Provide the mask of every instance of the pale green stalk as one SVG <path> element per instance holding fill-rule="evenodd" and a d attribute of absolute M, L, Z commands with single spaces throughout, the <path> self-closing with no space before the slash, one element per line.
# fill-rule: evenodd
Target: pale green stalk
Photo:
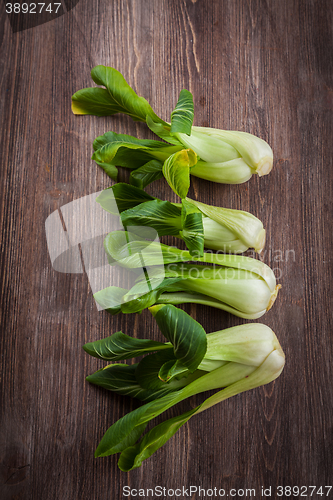
<path fill-rule="evenodd" d="M 202 257 L 192 255 L 187 251 L 164 245 L 158 242 L 150 242 L 139 239 L 137 235 L 127 232 L 120 232 L 109 233 L 105 241 L 105 248 L 109 256 L 121 266 L 134 269 L 145 267 L 146 271 L 139 276 L 134 286 L 124 294 L 120 302 L 122 312 L 128 313 L 141 311 L 155 303 L 165 304 L 199 303 L 221 309 L 246 319 L 257 319 L 272 307 L 281 286 L 277 285 L 273 271 L 261 261 L 247 257 L 228 254 L 218 254 L 206 252 Z M 94 296 L 99 303 L 108 303 L 103 299 L 108 293 L 103 290 Z M 114 287 L 110 287 L 111 296 Z M 201 265 L 193 261 L 203 262 Z M 214 264 L 209 266 L 204 264 Z"/>
<path fill-rule="evenodd" d="M 212 128 L 192 126 L 191 135 L 180 133 L 176 134 L 177 137 L 184 146 L 193 150 L 199 156 L 200 160 L 191 170 L 192 175 L 217 182 L 230 183 L 237 183 L 244 182 L 250 178 L 255 172 L 260 176 L 266 175 L 271 171 L 273 164 L 273 154 L 269 145 L 261 139 L 249 133 L 236 131 L 226 131 Z"/>
<path fill-rule="evenodd" d="M 229 251 L 231 253 L 241 253 L 245 251 L 249 248 L 254 248 L 256 252 L 260 253 L 265 245 L 266 233 L 262 223 L 259 219 L 250 213 L 244 211 L 212 206 L 193 200 L 188 200 L 199 209 L 205 217 L 203 217 L 203 222 L 205 243 L 205 247 L 215 250 Z"/>

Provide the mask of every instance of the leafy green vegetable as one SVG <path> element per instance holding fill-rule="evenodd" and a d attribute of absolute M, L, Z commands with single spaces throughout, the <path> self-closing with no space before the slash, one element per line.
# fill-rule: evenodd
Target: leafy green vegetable
<path fill-rule="evenodd" d="M 237 131 L 226 131 L 204 127 L 192 127 L 191 137 L 181 133 L 177 133 L 176 136 L 184 147 L 192 148 L 201 159 L 190 174 L 218 182 L 234 184 L 246 181 L 255 173 L 261 176 L 266 175 L 271 171 L 273 163 L 273 154 L 269 145 L 261 139 L 249 133 Z M 208 177 L 205 176 L 206 169 Z M 226 172 L 228 176 L 226 182 Z"/>
<path fill-rule="evenodd" d="M 91 71 L 94 82 L 106 88 L 99 87 L 84 89 L 75 93 L 72 98 L 72 109 L 74 114 L 95 114 L 99 116 L 110 115 L 117 113 L 124 113 L 130 116 L 135 120 L 145 121 L 149 128 L 159 137 L 175 147 L 179 151 L 185 148 L 193 150 L 197 156 L 197 162 L 191 169 L 191 175 L 216 182 L 233 184 L 245 182 L 255 173 L 261 176 L 269 173 L 273 164 L 273 154 L 269 145 L 261 139 L 249 133 L 234 131 L 225 131 L 213 128 L 193 126 L 193 101 L 191 93 L 185 89 L 181 91 L 177 104 L 171 115 L 170 124 L 159 118 L 145 99 L 137 95 L 118 71 L 113 68 L 102 66 L 98 66 Z M 114 169 L 109 167 L 109 163 L 97 156 L 96 160 L 114 179 Z M 143 163 L 134 167 L 134 162 L 126 162 L 126 166 L 130 168 L 142 167 Z M 175 149 L 172 153 L 160 160 L 164 163 L 170 155 L 176 152 Z M 175 165 L 173 170 L 177 168 L 182 169 L 180 165 Z M 177 191 L 178 187 L 169 184 Z M 174 172 L 173 178 L 179 178 Z M 116 157 L 112 165 L 116 165 Z M 149 177 L 151 181 L 156 179 Z"/>
<path fill-rule="evenodd" d="M 91 74 L 93 80 L 97 85 L 104 86 L 106 90 L 98 88 L 89 88 L 81 90 L 75 93 L 72 98 L 72 109 L 75 114 L 93 114 L 100 116 L 112 115 L 118 113 L 124 113 L 129 115 L 133 120 L 145 122 L 148 115 L 155 121 L 162 124 L 166 123 L 155 114 L 147 101 L 143 98 L 138 96 L 127 83 L 121 73 L 114 69 L 99 65 L 92 69 Z M 101 104 L 105 104 L 106 111 L 105 113 Z M 94 107 L 90 104 L 94 102 Z"/>
<path fill-rule="evenodd" d="M 265 245 L 265 239 L 266 233 L 260 220 L 250 213 L 244 211 L 211 206 L 194 200 L 189 200 L 192 204 L 196 206 L 204 216 L 203 221 L 205 241 L 206 248 L 217 250 L 228 251 L 231 253 L 240 253 L 245 251 L 250 248 L 254 248 L 256 252 L 260 253 Z"/>
<path fill-rule="evenodd" d="M 87 378 L 91 382 L 111 390 L 136 397 L 147 403 L 120 419 L 107 430 L 98 446 L 95 455 L 99 457 L 121 452 L 118 465 L 121 470 L 128 471 L 139 466 L 173 436 L 178 429 L 192 417 L 217 403 L 234 395 L 270 382 L 279 376 L 284 367 L 285 357 L 277 338 L 269 327 L 259 324 L 247 324 L 212 333 L 207 335 L 199 324 L 184 312 L 172 306 L 159 305 L 150 308 L 163 333 L 170 341 L 166 344 L 156 343 L 156 353 L 150 353 L 154 346 L 151 342 L 137 339 L 129 340 L 126 349 L 126 357 L 130 357 L 131 347 L 134 357 L 145 351 L 148 355 L 134 365 L 110 365 Z M 184 399 L 205 391 L 223 388 L 194 409 L 165 421 L 154 427 L 137 442 L 149 421 Z M 90 354 L 103 353 L 111 353 L 108 359 L 118 360 L 118 349 L 113 356 L 114 345 L 119 343 L 112 337 L 92 343 L 84 347 Z M 125 341 L 125 335 L 120 341 Z"/>
<path fill-rule="evenodd" d="M 224 252 L 241 253 L 252 247 L 259 253 L 265 244 L 265 231 L 260 220 L 248 212 L 238 210 L 221 208 L 208 205 L 187 198 L 182 200 L 182 204 L 176 204 L 154 198 L 138 188 L 122 183 L 118 183 L 102 192 L 96 200 L 105 210 L 114 214 L 120 213 L 124 227 L 135 226 L 147 226 L 155 229 L 159 236 L 168 235 L 178 236 L 184 240 L 191 254 L 202 256 L 204 247 Z"/>
<path fill-rule="evenodd" d="M 185 381 L 180 382 L 176 379 L 182 374 L 187 376 L 195 371 L 202 360 L 207 348 L 207 340 L 205 332 L 201 325 L 194 320 L 189 322 L 187 314 L 183 311 L 172 306 L 157 306 L 154 311 L 157 322 L 163 334 L 171 342 L 167 343 L 156 342 L 144 339 L 134 339 L 120 332 L 114 334 L 107 338 L 83 346 L 84 350 L 94 357 L 109 361 L 116 361 L 128 359 L 150 353 L 155 353 L 144 358 L 131 369 L 126 365 L 110 365 L 87 378 L 92 383 L 123 394 L 135 395 L 140 400 L 150 400 L 158 394 L 160 396 L 185 386 Z M 169 381 L 168 386 L 163 382 Z"/>
<path fill-rule="evenodd" d="M 108 310 L 108 300 L 113 304 L 118 298 L 121 311 L 125 313 L 139 312 L 155 303 L 178 304 L 189 302 L 205 304 L 228 311 L 237 316 L 248 319 L 255 319 L 260 317 L 271 308 L 276 298 L 280 285 L 277 285 L 273 271 L 262 262 L 248 257 L 224 254 L 205 253 L 194 257 L 187 251 L 168 246 L 155 241 L 147 241 L 132 233 L 121 231 L 114 231 L 106 237 L 104 246 L 107 253 L 116 264 L 131 269 L 140 269 L 144 266 L 149 266 L 149 277 L 145 271 L 139 275 L 134 286 L 119 299 L 119 289 L 115 287 L 109 287 L 93 295 L 99 304 Z"/>

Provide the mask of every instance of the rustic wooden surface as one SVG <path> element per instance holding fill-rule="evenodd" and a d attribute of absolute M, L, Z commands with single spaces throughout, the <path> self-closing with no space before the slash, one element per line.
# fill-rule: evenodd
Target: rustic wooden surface
<path fill-rule="evenodd" d="M 51 22 L 13 34 L 3 1 L 0 5 L 1 159 L 0 207 L 1 247 L 1 354 L 0 499 L 122 499 L 122 487 L 151 488 L 159 485 L 171 488 L 194 485 L 205 488 L 256 489 L 256 498 L 261 498 L 261 487 L 272 487 L 272 498 L 277 498 L 276 486 L 329 485 L 333 481 L 332 300 L 332 213 L 333 9 L 330 0 L 98 0 L 80 0 L 72 10 Z M 251 211 L 264 221 L 268 234 L 264 261 L 273 267 L 283 287 L 273 309 L 260 320 L 274 329 L 286 354 L 286 369 L 274 384 L 237 396 L 192 419 L 157 454 L 136 470 L 126 474 L 117 469 L 117 456 L 95 460 L 93 453 L 106 428 L 136 403 L 88 384 L 84 378 L 104 364 L 84 353 L 81 345 L 121 329 L 128 334 L 157 337 L 158 331 L 149 313 L 112 317 L 96 309 L 86 274 L 62 274 L 52 270 L 45 238 L 45 219 L 58 207 L 111 185 L 110 179 L 90 160 L 93 139 L 108 130 L 150 138 L 147 128 L 123 116 L 104 118 L 72 116 L 70 105 L 71 93 L 91 84 L 90 69 L 97 64 L 111 65 L 121 71 L 130 84 L 153 105 L 157 113 L 167 120 L 182 87 L 194 93 L 195 124 L 247 131 L 258 135 L 272 144 L 276 162 L 270 175 L 239 186 L 223 186 L 192 178 L 191 196 L 208 203 Z M 209 332 L 244 322 L 237 318 L 209 308 L 190 306 L 185 307 Z M 148 188 L 157 196 L 174 198 L 161 180 Z M 203 498 L 193 493 L 192 500 Z M 192 398 L 191 406 L 201 399 Z"/>

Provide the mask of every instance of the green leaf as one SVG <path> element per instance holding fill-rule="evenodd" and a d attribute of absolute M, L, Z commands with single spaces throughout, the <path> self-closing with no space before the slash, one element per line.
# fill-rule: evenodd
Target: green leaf
<path fill-rule="evenodd" d="M 208 408 L 214 404 L 245 390 L 255 387 L 261 384 L 262 378 L 254 377 L 254 381 L 249 379 L 253 379 L 252 373 L 257 371 L 254 366 L 241 365 L 240 370 L 230 362 L 223 366 L 201 376 L 179 390 L 147 403 L 121 418 L 106 431 L 96 451 L 95 456 L 105 456 L 122 451 L 134 444 L 148 422 L 181 401 L 191 396 L 211 389 L 215 389 L 221 387 L 221 383 L 229 386 L 208 399 L 193 411 L 190 416 L 196 412 Z M 274 379 L 264 371 L 265 379 L 265 384 Z M 279 366 L 275 367 L 274 376 L 278 369 L 281 371 L 281 364 L 279 361 Z M 227 375 L 231 373 L 231 377 Z M 248 378 L 245 377 L 250 374 Z"/>
<path fill-rule="evenodd" d="M 207 346 L 207 340 L 205 331 L 202 326 L 182 310 L 177 308 L 172 305 L 157 305 L 149 309 L 155 318 L 160 329 L 164 336 L 171 342 L 174 347 L 174 354 L 178 361 L 178 365 L 184 366 L 192 373 L 198 366 L 202 360 L 206 352 Z"/>
<path fill-rule="evenodd" d="M 117 182 L 118 174 L 118 170 L 115 165 L 96 161 L 97 165 L 102 168 L 109 177 L 116 182 Z"/>
<path fill-rule="evenodd" d="M 160 369 L 158 375 L 159 379 L 164 382 L 169 382 L 168 383 L 172 380 L 176 378 L 183 377 L 189 374 L 189 370 L 177 360 L 172 359 L 164 363 Z"/>
<path fill-rule="evenodd" d="M 168 235 L 178 235 L 181 228 L 181 210 L 168 201 L 163 201 L 156 199 L 142 203 L 131 209 L 122 212 L 121 219 L 124 227 L 131 226 L 145 226 L 153 228 L 156 230 L 159 236 Z"/>
<path fill-rule="evenodd" d="M 155 121 L 149 116 L 147 116 L 146 122 L 149 129 L 153 132 L 159 137 L 169 143 L 179 147 L 179 149 L 183 149 L 184 146 L 182 144 L 176 137 L 171 135 L 170 132 L 170 124 L 163 124 L 157 121 Z"/>
<path fill-rule="evenodd" d="M 72 97 L 72 112 L 77 115 L 87 115 L 106 116 L 115 114 L 117 109 L 107 90 L 102 88 L 98 88 L 87 88 L 77 91 Z"/>
<path fill-rule="evenodd" d="M 123 297 L 129 290 L 118 287 L 112 286 L 106 288 L 99 291 L 94 294 L 94 298 L 102 308 L 108 312 L 113 315 L 118 314 L 121 310 L 121 305 Z"/>
<path fill-rule="evenodd" d="M 165 274 L 164 268 L 158 269 L 155 274 L 153 269 L 149 274 L 145 271 L 141 274 L 133 287 L 123 296 L 122 300 L 121 311 L 124 313 L 130 313 L 141 312 L 142 310 L 155 304 L 163 292 L 167 290 L 174 291 L 174 286 L 177 282 L 182 280 L 182 276 L 175 276 L 164 278 Z"/>
<path fill-rule="evenodd" d="M 182 199 L 182 205 L 181 209 L 182 225 L 186 227 L 186 221 L 189 215 L 198 213 L 201 214 L 201 212 L 196 206 L 196 205 L 191 202 L 192 201 L 187 198 L 183 198 L 185 199 Z"/>
<path fill-rule="evenodd" d="M 163 290 L 159 289 L 155 289 L 140 295 L 137 294 L 132 296 L 130 295 L 127 296 L 125 301 L 120 308 L 123 313 L 141 313 L 142 310 L 151 306 L 156 303 L 159 296 Z"/>
<path fill-rule="evenodd" d="M 174 355 L 173 348 L 170 343 L 167 350 L 157 352 L 144 357 L 138 364 L 136 371 L 136 379 L 142 388 L 152 390 L 157 390 L 159 389 L 170 386 L 160 379 L 158 375 L 161 368 L 165 363 L 170 361 L 174 364 L 176 360 Z"/>
<path fill-rule="evenodd" d="M 190 171 L 197 161 L 197 155 L 192 150 L 188 149 L 177 152 L 170 156 L 163 164 L 163 174 L 169 185 L 177 195 L 182 198 L 186 198 L 190 184 Z"/>
<path fill-rule="evenodd" d="M 95 452 L 95 457 L 107 456 L 121 452 L 134 444 L 139 438 L 147 426 L 147 422 L 140 425 L 136 425 L 136 416 L 135 410 L 125 416 L 126 420 L 125 425 L 121 418 L 112 426 L 108 430 L 104 435 Z"/>
<path fill-rule="evenodd" d="M 204 251 L 204 237 L 202 219 L 202 215 L 198 213 L 193 213 L 188 215 L 186 219 L 186 224 L 183 229 L 180 233 L 180 235 L 185 242 L 187 247 L 192 255 L 202 256 Z"/>
<path fill-rule="evenodd" d="M 130 177 L 130 181 L 129 179 L 130 184 L 142 189 L 154 181 L 159 179 L 163 177 L 162 166 L 163 168 L 163 162 L 156 160 L 150 160 L 145 164 L 135 170 L 131 172 Z"/>
<path fill-rule="evenodd" d="M 181 400 L 181 397 L 178 395 L 180 391 L 166 395 L 156 400 L 149 402 L 124 416 L 116 422 L 107 430 L 97 448 L 95 455 L 97 457 L 110 455 L 122 451 L 135 443 L 143 431 L 149 421 L 157 416 Z"/>
<path fill-rule="evenodd" d="M 191 129 L 193 121 L 194 115 L 194 110 L 193 97 L 191 93 L 187 90 L 183 89 L 180 94 L 177 104 L 175 108 L 171 114 L 171 134 L 176 133 L 184 133 L 191 136 Z"/>
<path fill-rule="evenodd" d="M 128 84 L 120 72 L 119 72 L 113 68 L 100 65 L 94 68 L 91 72 L 92 78 L 96 84 L 105 86 L 109 93 L 110 97 L 113 101 L 115 106 L 115 113 L 121 112 L 131 116 L 134 121 L 146 121 L 147 114 L 157 121 L 164 122 L 155 113 L 147 101 L 143 97 L 139 97 Z"/>
<path fill-rule="evenodd" d="M 117 175 L 118 171 L 115 165 L 131 169 L 136 169 L 144 165 L 154 157 L 151 152 L 154 148 L 159 150 L 159 154 L 162 158 L 166 158 L 172 151 L 163 153 L 161 149 L 164 149 L 165 143 L 154 141 L 139 140 L 133 137 L 122 134 L 117 134 L 112 132 L 108 132 L 95 140 L 93 144 L 95 151 L 92 158 L 113 180 L 117 180 Z"/>
<path fill-rule="evenodd" d="M 107 235 L 104 241 L 104 246 L 106 253 L 120 265 L 129 268 L 141 268 L 144 266 L 153 266 L 162 265 L 166 262 L 176 262 L 179 258 L 179 249 L 165 245 L 155 241 L 147 241 L 130 231 L 113 231 Z M 189 260 L 188 256 L 190 252 L 186 252 L 186 260 Z"/>
<path fill-rule="evenodd" d="M 182 237 L 186 244 L 189 250 L 191 255 L 196 255 L 203 256 L 204 248 L 204 231 L 202 218 L 202 214 L 198 208 L 187 200 L 183 198 L 181 211 L 182 217 L 182 230 L 179 235 Z"/>
<path fill-rule="evenodd" d="M 174 147 L 159 141 L 143 139 L 138 139 L 132 136 L 124 134 L 118 134 L 114 132 L 108 132 L 98 138 L 93 142 L 94 152 L 92 159 L 95 161 L 103 168 L 108 168 L 109 165 L 127 167 L 125 168 L 135 169 L 144 165 L 152 159 L 156 159 L 155 156 L 163 161 L 168 158 L 170 154 L 174 153 Z"/>
<path fill-rule="evenodd" d="M 140 435 L 138 431 L 151 420 L 181 401 L 195 394 L 211 389 L 220 388 L 220 372 L 224 373 L 230 364 L 227 364 L 194 380 L 184 387 L 179 390 L 147 403 L 121 418 L 106 431 L 95 453 L 95 456 L 105 456 L 125 450 L 128 446 L 133 446 L 135 442 L 134 437 Z M 198 407 L 184 415 L 191 416 L 199 410 L 208 408 L 210 406 L 237 393 L 230 387 L 211 397 Z M 162 435 L 158 429 L 157 435 Z M 232 386 L 238 388 L 237 383 Z M 253 371 L 254 367 L 250 367 Z M 241 378 L 245 374 L 242 373 Z"/>
<path fill-rule="evenodd" d="M 164 267 L 156 269 L 149 269 L 149 276 L 145 271 L 139 275 L 134 286 L 130 289 L 124 297 L 124 299 L 131 298 L 137 295 L 142 295 L 147 292 L 147 287 L 150 290 L 164 290 L 173 288 L 175 284 L 182 279 L 181 275 L 180 278 L 177 273 L 167 271 Z"/>
<path fill-rule="evenodd" d="M 141 466 L 142 462 L 148 458 L 160 448 L 177 432 L 179 428 L 187 422 L 198 409 L 198 407 L 179 416 L 170 419 L 156 426 L 148 432 L 138 444 L 127 448 L 122 452 L 118 462 L 118 465 L 121 470 L 126 472 Z"/>
<path fill-rule="evenodd" d="M 118 183 L 106 189 L 95 199 L 101 205 L 103 209 L 113 214 L 117 214 L 137 206 L 146 201 L 150 201 L 156 199 L 144 191 L 134 186 L 129 185 L 125 183 Z"/>
<path fill-rule="evenodd" d="M 132 365 L 118 364 L 109 365 L 101 369 L 85 378 L 88 382 L 99 386 L 116 393 L 136 398 L 142 401 L 148 402 L 161 397 L 178 389 L 169 384 L 165 384 L 161 383 L 157 389 L 148 389 L 141 387 L 136 377 L 136 371 L 138 363 Z"/>
<path fill-rule="evenodd" d="M 164 142 L 152 139 L 139 139 L 133 136 L 125 134 L 119 134 L 113 131 L 109 131 L 96 138 L 93 143 L 93 148 L 95 152 L 107 147 L 111 147 L 113 145 L 118 148 L 122 146 L 131 149 L 140 149 L 155 150 L 166 149 L 171 151 L 174 150 L 174 147 L 169 145 Z M 127 150 L 126 155 L 130 154 Z"/>
<path fill-rule="evenodd" d="M 163 343 L 149 340 L 147 339 L 141 339 L 133 338 L 121 332 L 117 332 L 106 338 L 91 343 L 87 343 L 82 347 L 89 355 L 108 361 L 115 361 L 128 359 L 162 349 L 166 349 L 170 348 Z"/>
<path fill-rule="evenodd" d="M 94 114 L 98 116 L 112 115 L 118 113 L 124 113 L 132 117 L 133 120 L 146 122 L 146 115 L 151 116 L 155 121 L 164 123 L 154 112 L 149 104 L 143 97 L 139 97 L 129 85 L 121 74 L 113 68 L 100 65 L 93 68 L 91 72 L 92 78 L 96 84 L 106 87 L 106 89 L 95 88 L 84 89 L 75 93 L 72 98 L 72 109 L 75 114 Z"/>
<path fill-rule="evenodd" d="M 117 203 L 113 190 L 113 186 L 110 187 L 102 191 L 100 195 L 96 198 L 96 202 L 100 204 L 100 205 L 103 209 L 104 210 L 114 215 L 119 215 L 120 211 L 117 205 Z M 116 186 L 118 185 L 117 183 Z"/>
<path fill-rule="evenodd" d="M 135 377 L 135 373 L 138 363 L 133 365 L 121 364 L 113 364 L 105 367 L 86 377 L 86 380 L 91 383 L 112 391 L 125 395 L 128 395 L 133 397 L 137 397 L 137 393 L 142 390 Z"/>

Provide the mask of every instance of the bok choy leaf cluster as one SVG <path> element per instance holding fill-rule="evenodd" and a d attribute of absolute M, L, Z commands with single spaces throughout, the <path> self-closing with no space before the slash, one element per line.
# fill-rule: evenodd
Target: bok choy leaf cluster
<path fill-rule="evenodd" d="M 255 319 L 260 317 L 271 308 L 276 298 L 280 285 L 276 285 L 276 281 L 273 271 L 261 261 L 245 256 L 204 252 L 203 256 L 198 255 L 194 257 L 190 252 L 153 241 L 148 241 L 129 231 L 113 231 L 105 237 L 104 246 L 111 265 L 117 265 L 140 272 L 133 287 L 129 290 L 112 286 L 95 293 L 94 297 L 101 306 L 112 314 L 141 312 L 142 310 L 155 304 L 170 304 L 197 303 L 207 305 L 227 311 L 237 316 L 248 319 Z"/>
<path fill-rule="evenodd" d="M 238 326 L 206 335 L 203 327 L 183 311 L 171 305 L 156 305 L 150 309 L 168 343 L 132 338 L 120 332 L 116 333 L 105 339 L 84 345 L 85 351 L 93 356 L 110 362 L 123 360 L 144 355 L 140 362 L 130 365 L 120 363 L 111 364 L 87 377 L 88 381 L 110 390 L 137 398 L 145 403 L 116 422 L 107 430 L 97 448 L 94 456 L 99 457 L 121 453 L 118 463 L 119 468 L 125 472 L 141 466 L 142 462 L 164 445 L 191 417 L 232 396 L 268 383 L 277 378 L 283 370 L 285 357 L 277 338 L 269 327 L 257 323 Z M 150 421 L 178 403 L 196 394 L 216 389 L 220 390 L 209 397 L 201 404 L 187 412 L 164 421 L 154 427 L 141 437 Z"/>
<path fill-rule="evenodd" d="M 125 231 L 113 231 L 103 240 L 109 266 L 120 266 L 122 272 L 134 275 L 136 281 L 125 288 L 110 285 L 94 294 L 96 301 L 110 313 L 139 313 L 149 308 L 167 342 L 133 338 L 119 331 L 107 338 L 86 344 L 83 349 L 91 355 L 111 363 L 87 377 L 88 381 L 109 390 L 139 399 L 143 405 L 118 420 L 105 433 L 94 455 L 99 457 L 120 453 L 118 465 L 121 470 L 128 471 L 138 467 L 173 436 L 191 417 L 230 397 L 273 381 L 283 371 L 285 356 L 273 331 L 263 324 L 247 324 L 207 334 L 202 326 L 175 305 L 190 303 L 202 304 L 224 310 L 244 319 L 258 319 L 272 307 L 279 290 L 273 271 L 262 261 L 239 255 L 251 247 L 259 253 L 265 244 L 265 230 L 261 221 L 248 212 L 212 206 L 187 198 L 191 175 L 219 183 L 237 184 L 249 180 L 253 174 L 266 175 L 272 169 L 273 155 L 270 147 L 264 140 L 245 132 L 193 126 L 194 108 L 192 93 L 183 89 L 168 122 L 160 118 L 145 99 L 137 95 L 118 71 L 107 66 L 96 66 L 90 74 L 97 87 L 81 89 L 72 96 L 73 114 L 105 116 L 122 113 L 146 124 L 160 140 L 142 139 L 110 131 L 95 139 L 93 159 L 112 179 L 117 180 L 118 166 L 130 169 L 129 184 L 119 183 L 103 191 L 96 200 L 104 210 L 120 216 Z M 187 412 L 164 421 L 144 433 L 149 422 L 177 404 L 194 395 L 213 390 L 218 391 Z M 143 189 L 152 182 L 163 177 L 181 199 L 181 203 L 171 203 L 147 194 Z M 147 239 L 152 232 L 160 237 L 168 235 L 183 239 L 188 251 Z M 138 357 L 134 364 L 127 364 L 122 361 Z"/>
<path fill-rule="evenodd" d="M 133 183 L 142 187 L 165 174 L 170 167 L 164 163 L 175 154 L 185 150 L 194 151 L 187 168 L 187 178 L 190 174 L 197 177 L 220 183 L 237 184 L 249 180 L 253 174 L 264 175 L 269 173 L 273 164 L 273 155 L 270 146 L 263 140 L 249 133 L 237 131 L 226 131 L 213 128 L 193 126 L 194 108 L 192 94 L 186 90 L 181 91 L 177 104 L 171 115 L 170 122 L 166 122 L 155 113 L 150 105 L 143 97 L 139 97 L 116 69 L 100 65 L 91 70 L 92 79 L 99 87 L 86 88 L 78 91 L 72 97 L 72 109 L 74 114 L 104 116 L 122 113 L 129 115 L 133 120 L 144 122 L 163 141 L 141 140 L 128 136 L 108 132 L 95 140 L 93 158 L 106 172 L 109 176 L 116 180 L 117 174 L 117 166 L 122 166 L 136 170 L 132 178 Z M 181 170 L 181 166 L 176 163 L 177 170 Z"/>
<path fill-rule="evenodd" d="M 250 213 L 238 210 L 221 208 L 208 205 L 187 198 L 183 199 L 181 204 L 161 200 L 150 195 L 141 189 L 124 183 L 118 183 L 103 191 L 96 200 L 105 210 L 113 214 L 121 213 L 121 220 L 124 227 L 133 226 L 146 226 L 155 229 L 159 236 L 172 235 L 183 239 L 191 253 L 202 255 L 205 248 L 231 253 L 241 253 L 252 247 L 260 253 L 265 243 L 265 232 L 262 222 Z"/>

